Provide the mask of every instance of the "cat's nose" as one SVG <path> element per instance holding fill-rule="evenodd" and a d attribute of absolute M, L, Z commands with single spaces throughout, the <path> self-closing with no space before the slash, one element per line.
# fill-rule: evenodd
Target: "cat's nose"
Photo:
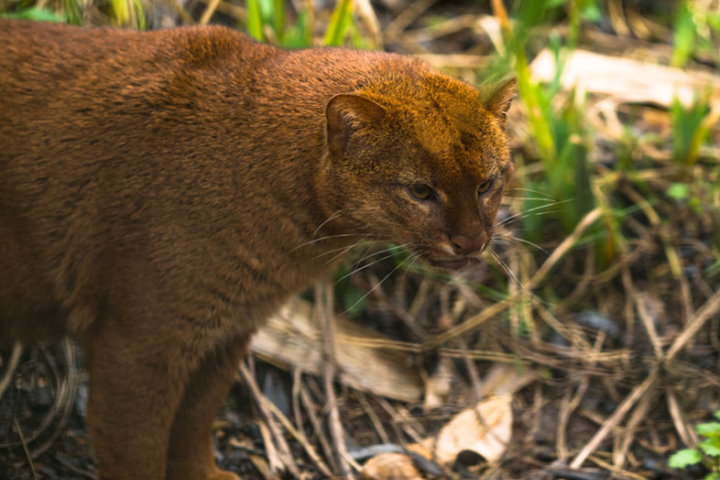
<path fill-rule="evenodd" d="M 463 235 L 455 235 L 450 238 L 450 244 L 453 250 L 456 255 L 468 255 L 480 251 L 485 243 L 482 236 L 472 239 Z"/>

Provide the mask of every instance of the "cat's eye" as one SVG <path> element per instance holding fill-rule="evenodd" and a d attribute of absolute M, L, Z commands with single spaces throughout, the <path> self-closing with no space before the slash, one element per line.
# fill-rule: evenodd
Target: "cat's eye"
<path fill-rule="evenodd" d="M 492 178 L 481 183 L 477 188 L 477 196 L 481 196 L 485 194 L 491 190 L 494 184 L 495 179 L 493 178 Z"/>
<path fill-rule="evenodd" d="M 418 200 L 424 200 L 422 201 L 432 200 L 437 197 L 434 191 L 430 186 L 425 184 L 419 183 L 408 185 L 408 190 L 411 196 Z"/>

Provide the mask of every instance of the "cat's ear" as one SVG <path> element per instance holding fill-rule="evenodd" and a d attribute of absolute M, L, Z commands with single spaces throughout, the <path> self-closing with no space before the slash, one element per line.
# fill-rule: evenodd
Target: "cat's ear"
<path fill-rule="evenodd" d="M 384 108 L 368 98 L 353 94 L 340 94 L 333 97 L 329 102 L 326 109 L 328 146 L 332 154 L 337 157 L 342 155 L 352 135 L 361 130 L 378 124 L 386 114 Z"/>
<path fill-rule="evenodd" d="M 495 87 L 485 103 L 486 108 L 493 114 L 505 122 L 507 112 L 510 107 L 512 100 L 517 95 L 517 80 L 513 78 L 501 83 Z"/>

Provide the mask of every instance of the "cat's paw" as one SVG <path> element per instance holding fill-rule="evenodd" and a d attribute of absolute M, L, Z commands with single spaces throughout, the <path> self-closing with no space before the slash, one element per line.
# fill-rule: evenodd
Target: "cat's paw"
<path fill-rule="evenodd" d="M 241 480 L 239 476 L 233 472 L 221 470 L 218 470 L 205 480 Z"/>
<path fill-rule="evenodd" d="M 186 470 L 181 473 L 177 470 L 172 473 L 168 473 L 167 480 L 241 480 L 237 474 L 214 467 L 210 471 L 205 470 L 201 473 L 196 470 L 194 471 Z"/>

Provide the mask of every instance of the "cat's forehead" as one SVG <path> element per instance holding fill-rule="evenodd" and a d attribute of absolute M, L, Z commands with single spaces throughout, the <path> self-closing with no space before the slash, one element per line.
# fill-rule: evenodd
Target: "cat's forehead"
<path fill-rule="evenodd" d="M 504 152 L 505 138 L 496 118 L 486 110 L 480 91 L 468 84 L 441 74 L 434 74 L 426 78 L 426 98 L 417 99 L 416 114 L 413 120 L 415 137 L 422 148 L 435 158 L 440 168 L 444 168 L 448 175 L 458 175 L 482 178 L 493 175 L 499 171 L 504 160 Z"/>
<path fill-rule="evenodd" d="M 503 167 L 506 160 L 506 140 L 498 121 L 485 107 L 483 96 L 475 87 L 446 75 L 428 70 L 424 72 L 415 72 L 411 75 L 389 75 L 382 80 L 358 92 L 378 102 L 391 112 L 394 123 L 391 136 L 401 135 L 398 141 L 402 143 L 410 142 L 416 144 L 412 151 L 422 151 L 420 162 L 417 166 L 419 175 L 428 175 L 443 183 L 457 185 L 480 181 L 498 173 Z"/>
<path fill-rule="evenodd" d="M 414 118 L 413 136 L 419 147 L 426 153 L 429 160 L 426 166 L 434 177 L 450 183 L 470 183 L 491 177 L 501 170 L 506 160 L 505 138 L 495 121 L 488 115 L 485 121 L 477 121 L 469 122 L 463 118 L 452 117 L 445 112 L 440 114 L 430 114 Z"/>

